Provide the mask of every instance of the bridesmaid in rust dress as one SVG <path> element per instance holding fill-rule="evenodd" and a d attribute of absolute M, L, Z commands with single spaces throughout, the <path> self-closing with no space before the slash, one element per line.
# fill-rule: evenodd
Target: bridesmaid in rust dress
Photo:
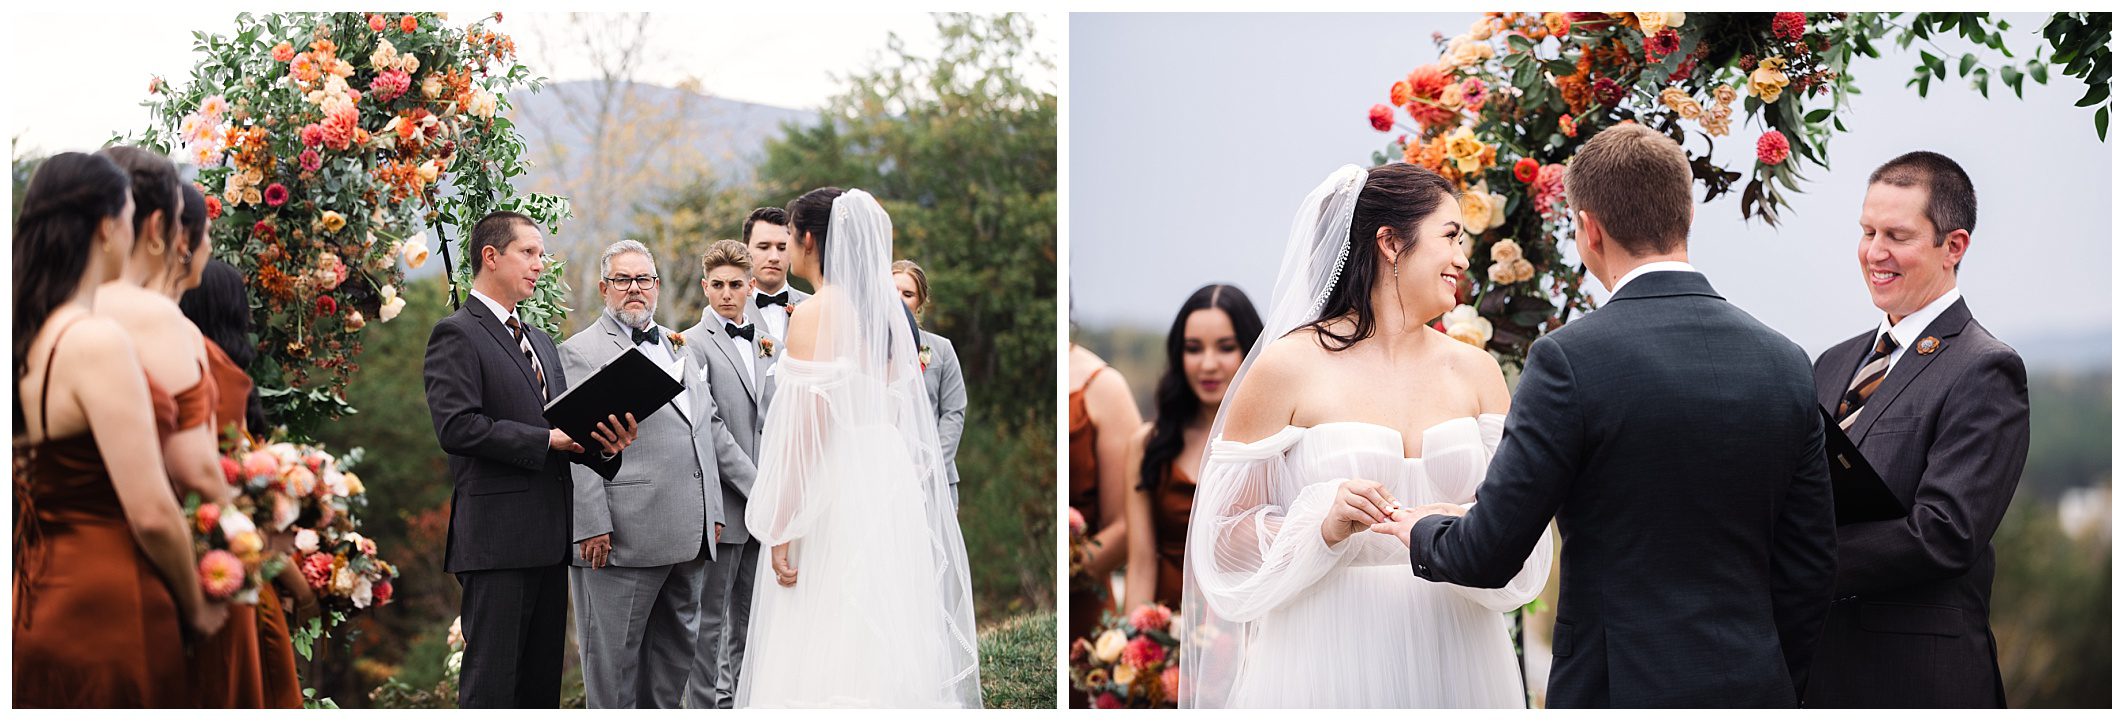
<path fill-rule="evenodd" d="M 226 619 L 226 606 L 206 601 L 196 570 L 188 526 L 173 493 L 155 439 L 156 414 L 173 414 L 170 404 L 155 402 L 127 335 L 116 323 L 91 313 L 96 285 L 118 275 L 133 245 L 133 206 L 128 175 L 105 157 L 66 152 L 44 161 L 29 184 L 13 237 L 13 345 L 15 446 L 13 594 L 13 702 L 17 708 L 166 707 L 188 705 L 182 632 L 214 634 Z"/>
<path fill-rule="evenodd" d="M 240 271 L 225 262 L 209 259 L 205 198 L 195 187 L 184 186 L 183 233 L 191 249 L 189 258 L 180 254 L 179 267 L 185 271 L 178 300 L 183 313 L 204 335 L 208 374 L 217 395 L 209 425 L 222 453 L 229 451 L 235 438 L 247 437 L 250 426 L 262 426 L 262 409 L 250 378 L 244 370 L 256 352 L 247 339 L 249 312 Z M 237 708 L 301 708 L 303 700 L 289 625 L 279 591 L 293 587 L 300 604 L 314 610 L 317 603 L 297 569 L 283 557 L 282 572 L 261 587 L 257 605 L 232 605 L 232 622 L 208 643 L 218 647 L 209 651 L 230 658 L 230 664 L 195 664 L 195 684 L 211 694 L 201 699 L 201 706 Z M 292 546 L 291 535 L 266 532 L 269 552 L 285 555 L 284 546 Z M 253 624 L 244 625 L 243 615 L 255 616 Z M 223 348 L 233 349 L 239 360 Z"/>
<path fill-rule="evenodd" d="M 1085 517 L 1095 546 L 1085 576 L 1105 585 L 1127 556 L 1127 526 L 1123 514 L 1128 485 L 1126 463 L 1129 430 L 1141 424 L 1140 414 L 1123 375 L 1089 350 L 1074 344 L 1069 347 L 1070 392 L 1068 396 L 1069 428 L 1069 505 Z M 1069 593 L 1069 639 L 1087 638 L 1097 628 L 1102 614 L 1113 609 L 1116 601 L 1102 588 L 1084 586 L 1084 579 L 1072 578 Z M 1072 708 L 1088 707 L 1089 699 L 1073 689 L 1069 696 Z"/>
<path fill-rule="evenodd" d="M 1136 473 L 1134 488 L 1127 501 L 1128 565 L 1124 611 L 1154 602 L 1176 610 L 1180 607 L 1186 531 L 1195 489 L 1193 473 L 1200 465 L 1210 427 L 1240 364 L 1261 333 L 1263 323 L 1247 297 L 1236 287 L 1214 283 L 1196 290 L 1183 304 L 1168 333 L 1166 370 L 1154 394 L 1156 417 L 1136 434 L 1131 445 L 1129 468 Z"/>
<path fill-rule="evenodd" d="M 208 501 L 226 501 L 235 495 L 222 470 L 212 418 L 219 392 L 208 370 L 206 343 L 198 329 L 184 316 L 175 299 L 206 259 L 203 234 L 196 243 L 183 227 L 184 189 L 169 159 L 138 148 L 120 146 L 99 151 L 129 173 L 133 186 L 135 243 L 120 277 L 105 283 L 97 290 L 97 315 L 115 320 L 131 339 L 152 391 L 166 391 L 175 405 L 174 415 L 157 414 L 157 429 L 165 467 L 179 496 L 193 493 Z M 196 695 L 186 705 L 209 708 L 257 708 L 264 703 L 254 605 L 230 604 L 230 622 L 217 634 L 195 641 L 188 664 L 188 685 Z"/>

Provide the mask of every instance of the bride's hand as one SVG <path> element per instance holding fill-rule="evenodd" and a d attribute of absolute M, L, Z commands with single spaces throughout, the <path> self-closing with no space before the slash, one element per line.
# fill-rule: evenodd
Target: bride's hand
<path fill-rule="evenodd" d="M 1322 539 L 1330 546 L 1338 545 L 1350 536 L 1368 529 L 1375 524 L 1387 522 L 1400 506 L 1383 485 L 1375 481 L 1360 479 L 1349 479 L 1341 482 L 1321 528 Z"/>
<path fill-rule="evenodd" d="M 797 582 L 797 570 L 790 561 L 789 552 L 789 543 L 784 543 L 771 547 L 771 567 L 780 586 L 791 587 Z"/>

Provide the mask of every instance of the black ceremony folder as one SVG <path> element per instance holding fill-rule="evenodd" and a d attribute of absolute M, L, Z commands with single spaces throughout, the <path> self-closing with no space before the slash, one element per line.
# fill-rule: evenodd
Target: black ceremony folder
<path fill-rule="evenodd" d="M 546 404 L 543 415 L 550 424 L 566 433 L 590 453 L 601 450 L 592 434 L 598 423 L 613 415 L 625 421 L 625 414 L 632 412 L 637 422 L 642 422 L 680 393 L 684 388 L 670 374 L 635 348 L 629 348 Z"/>
<path fill-rule="evenodd" d="M 1855 445 L 1825 409 L 1819 409 L 1824 424 L 1825 447 L 1834 493 L 1836 521 L 1839 525 L 1904 518 L 1909 511 L 1885 485 L 1881 478 L 1860 453 Z"/>

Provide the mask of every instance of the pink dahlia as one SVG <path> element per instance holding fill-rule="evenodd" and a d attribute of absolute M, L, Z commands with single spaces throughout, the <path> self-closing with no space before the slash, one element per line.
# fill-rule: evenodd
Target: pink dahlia
<path fill-rule="evenodd" d="M 303 556 L 299 566 L 306 582 L 314 589 L 320 590 L 326 588 L 330 583 L 333 572 L 333 559 L 330 555 L 322 553 L 317 553 Z"/>
<path fill-rule="evenodd" d="M 1760 136 L 1757 145 L 1758 157 L 1759 161 L 1767 165 L 1778 165 L 1790 157 L 1790 146 L 1788 141 L 1780 131 L 1772 130 Z"/>
<path fill-rule="evenodd" d="M 1172 610 L 1162 605 L 1152 604 L 1138 607 L 1129 616 L 1129 624 L 1139 632 L 1158 631 L 1162 632 L 1167 630 L 1172 617 Z"/>
<path fill-rule="evenodd" d="M 400 69 L 390 69 L 379 73 L 372 82 L 369 88 L 376 102 L 381 103 L 387 103 L 403 94 L 411 85 L 409 74 Z"/>
<path fill-rule="evenodd" d="M 351 104 L 343 104 L 326 116 L 322 124 L 322 137 L 325 144 L 335 150 L 345 150 L 353 144 L 356 133 L 358 117 L 357 112 Z"/>
<path fill-rule="evenodd" d="M 1479 112 L 1484 104 L 1487 97 L 1487 87 L 1483 80 L 1476 78 L 1467 78 L 1461 82 L 1465 106 L 1472 111 Z"/>
<path fill-rule="evenodd" d="M 300 131 L 300 138 L 303 145 L 313 148 L 322 144 L 324 140 L 324 129 L 319 123 L 311 123 L 302 127 Z"/>
<path fill-rule="evenodd" d="M 1421 66 L 1412 71 L 1406 80 L 1410 84 L 1413 99 L 1404 107 L 1415 121 L 1426 128 L 1445 127 L 1457 124 L 1461 118 L 1456 111 L 1439 106 L 1436 102 L 1445 86 L 1453 81 L 1449 73 L 1436 64 Z"/>
<path fill-rule="evenodd" d="M 315 171 L 321 168 L 321 156 L 313 149 L 305 149 L 299 156 L 300 167 L 306 171 Z"/>
<path fill-rule="evenodd" d="M 243 476 L 241 466 L 236 460 L 226 457 L 221 457 L 220 462 L 227 483 L 232 486 L 241 485 Z"/>
<path fill-rule="evenodd" d="M 277 474 L 279 467 L 277 458 L 270 453 L 263 451 L 253 451 L 245 456 L 242 462 L 243 472 L 246 477 L 271 477 Z"/>
<path fill-rule="evenodd" d="M 1148 636 L 1138 636 L 1124 648 L 1121 659 L 1125 663 L 1143 670 L 1163 662 L 1166 658 L 1166 650 L 1164 646 Z"/>
<path fill-rule="evenodd" d="M 264 190 L 263 197 L 268 206 L 277 207 L 284 205 L 288 199 L 289 193 L 286 187 L 280 183 L 272 183 Z"/>
<path fill-rule="evenodd" d="M 1369 118 L 1371 126 L 1379 132 L 1389 132 L 1393 126 L 1393 108 L 1383 104 L 1376 104 L 1369 110 Z"/>
<path fill-rule="evenodd" d="M 1771 26 L 1774 35 L 1782 40 L 1793 41 L 1799 40 L 1804 34 L 1806 27 L 1806 15 L 1801 12 L 1779 12 L 1774 15 Z"/>
<path fill-rule="evenodd" d="M 198 570 L 203 589 L 208 597 L 217 600 L 227 599 L 242 588 L 245 574 L 242 562 L 233 553 L 218 549 L 209 551 L 200 558 Z"/>

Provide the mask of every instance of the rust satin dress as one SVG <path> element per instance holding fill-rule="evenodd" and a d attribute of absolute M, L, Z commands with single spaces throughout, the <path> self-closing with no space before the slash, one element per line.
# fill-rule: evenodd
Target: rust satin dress
<path fill-rule="evenodd" d="M 1085 383 L 1070 391 L 1068 398 L 1069 424 L 1069 505 L 1085 517 L 1092 534 L 1100 529 L 1102 514 L 1098 484 L 1097 438 L 1099 430 L 1093 423 L 1086 408 L 1084 395 L 1091 382 L 1108 367 L 1102 366 L 1086 378 Z M 1070 591 L 1069 639 L 1087 638 L 1097 626 L 1102 614 L 1113 609 L 1114 601 L 1109 594 L 1102 595 L 1097 589 L 1079 587 L 1073 582 Z"/>
<path fill-rule="evenodd" d="M 163 579 L 136 543 L 91 430 L 86 434 L 29 445 L 17 439 L 18 466 L 13 488 L 16 512 L 14 532 L 13 703 L 18 708 L 171 707 L 188 705 L 193 697 L 186 689 L 186 663 L 179 611 Z M 159 428 L 179 415 L 175 399 L 149 384 Z M 62 328 L 52 345 L 55 352 L 67 329 Z"/>
<path fill-rule="evenodd" d="M 303 708 L 303 700 L 289 623 L 280 598 L 270 578 L 260 589 L 259 602 L 254 611 L 262 698 L 261 708 Z M 233 424 L 240 433 L 247 435 L 246 412 L 253 381 L 213 340 L 206 342 L 209 372 L 217 388 L 218 399 L 215 404 L 215 434 L 217 442 L 227 437 L 226 429 Z"/>
<path fill-rule="evenodd" d="M 1176 461 L 1169 468 L 1167 476 L 1152 489 L 1152 525 L 1159 566 L 1154 601 L 1177 611 L 1181 604 L 1187 530 L 1197 483 Z"/>

